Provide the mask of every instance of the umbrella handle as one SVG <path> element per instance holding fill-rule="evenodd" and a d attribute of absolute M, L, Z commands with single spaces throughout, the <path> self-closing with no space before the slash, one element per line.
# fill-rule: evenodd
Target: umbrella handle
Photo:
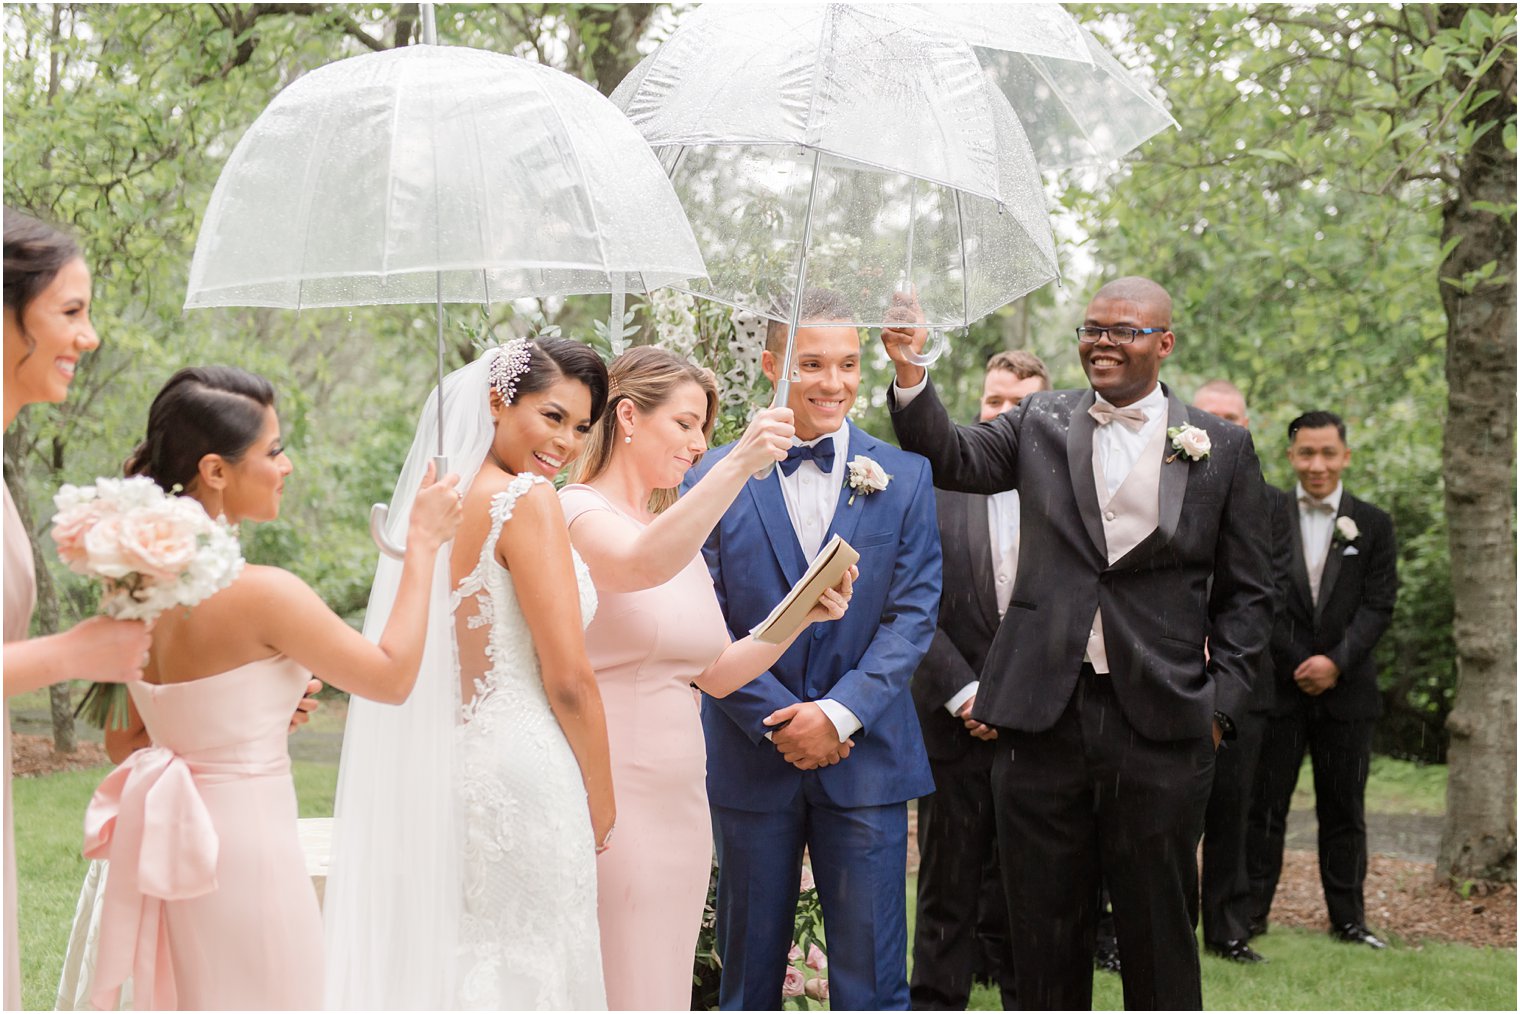
<path fill-rule="evenodd" d="M 910 349 L 906 350 L 904 357 L 910 363 L 923 367 L 928 367 L 937 361 L 949 348 L 949 338 L 945 329 L 930 327 L 928 341 L 922 353 L 913 353 Z"/>
<path fill-rule="evenodd" d="M 387 505 L 379 503 L 372 504 L 370 516 L 370 533 L 373 540 L 382 553 L 394 559 L 400 560 L 404 557 L 405 549 L 404 545 L 398 545 L 391 540 L 387 533 L 389 509 Z"/>

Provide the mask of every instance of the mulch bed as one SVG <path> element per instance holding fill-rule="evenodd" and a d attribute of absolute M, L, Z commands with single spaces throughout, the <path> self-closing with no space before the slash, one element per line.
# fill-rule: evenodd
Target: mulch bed
<path fill-rule="evenodd" d="M 12 768 L 14 777 L 33 777 L 64 771 L 87 769 L 111 764 L 110 759 L 101 745 L 88 741 L 80 740 L 76 751 L 69 754 L 55 753 L 51 737 L 35 735 L 15 734 L 12 738 Z"/>
<path fill-rule="evenodd" d="M 1376 934 L 1395 936 L 1404 944 L 1415 946 L 1429 939 L 1470 945 L 1512 948 L 1516 946 L 1517 909 L 1515 884 L 1474 884 L 1465 898 L 1448 884 L 1436 880 L 1434 864 L 1372 854 L 1364 887 L 1367 922 Z M 1272 924 L 1327 932 L 1328 922 L 1318 870 L 1317 854 L 1311 850 L 1287 850 L 1270 918 Z M 916 811 L 909 809 L 908 872 L 913 873 L 919 868 L 916 841 Z"/>
<path fill-rule="evenodd" d="M 1429 939 L 1479 946 L 1516 947 L 1516 885 L 1479 883 L 1472 886 L 1465 898 L 1448 883 L 1437 881 L 1433 864 L 1372 854 L 1364 887 L 1367 924 L 1377 933 L 1395 936 L 1405 943 L 1415 945 Z M 1318 871 L 1317 854 L 1311 851 L 1286 851 L 1283 872 L 1271 913 L 1271 923 L 1324 931 L 1329 928 Z"/>

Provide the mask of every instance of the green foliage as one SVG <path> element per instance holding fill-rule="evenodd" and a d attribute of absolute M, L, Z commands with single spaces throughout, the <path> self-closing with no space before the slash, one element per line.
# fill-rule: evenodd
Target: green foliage
<path fill-rule="evenodd" d="M 10 5 L 6 7 L 4 202 L 61 223 L 79 236 L 95 276 L 93 317 L 104 345 L 83 359 L 67 404 L 28 409 L 6 435 L 7 478 L 32 506 L 38 534 L 45 532 L 56 487 L 114 473 L 142 434 L 151 397 L 176 369 L 191 364 L 230 363 L 264 374 L 276 387 L 287 449 L 296 465 L 278 521 L 244 531 L 247 558 L 293 569 L 339 612 L 355 621 L 366 600 L 376 555 L 366 530 L 369 503 L 387 500 L 433 376 L 433 308 L 379 307 L 318 311 L 182 310 L 189 264 L 203 212 L 223 163 L 247 127 L 284 85 L 315 66 L 418 37 L 415 5 Z M 542 4 L 440 7 L 439 41 L 541 58 L 567 57 L 588 77 L 631 57 L 658 4 L 626 15 L 615 5 Z M 576 337 L 590 337 L 591 321 L 606 318 L 606 297 L 534 305 Z M 53 565 L 63 627 L 95 611 L 94 592 L 86 581 Z M 515 304 L 495 308 L 486 326 L 506 324 L 527 310 Z M 448 306 L 450 322 L 478 319 L 479 308 Z M 450 368 L 473 356 L 467 340 L 450 348 Z M 594 62 L 576 38 L 595 49 Z"/>
<path fill-rule="evenodd" d="M 1192 6 L 1093 7 L 1078 16 L 1097 19 L 1134 49 L 1129 65 L 1147 67 L 1165 89 L 1179 127 L 1150 140 L 1114 179 L 1069 179 L 1062 201 L 1091 231 L 1087 254 L 1108 274 L 1146 273 L 1170 287 L 1179 346 L 1166 368 L 1166 379 L 1185 395 L 1213 376 L 1231 379 L 1248 395 L 1255 437 L 1269 480 L 1286 487 L 1294 481 L 1284 455 L 1286 422 L 1310 408 L 1332 408 L 1347 419 L 1355 454 L 1346 486 L 1392 514 L 1400 541 L 1401 594 L 1393 626 L 1379 648 L 1389 717 L 1380 733 L 1381 748 L 1409 756 L 1440 758 L 1455 680 L 1441 448 L 1445 413 L 1445 321 L 1437 280 L 1442 259 L 1440 213 L 1473 136 L 1459 127 L 1462 111 L 1494 97 L 1475 90 L 1477 74 L 1514 43 L 1514 17 L 1469 10 L 1460 30 L 1438 30 L 1432 8 L 1351 4 L 1306 8 L 1264 4 L 1211 8 L 1205 18 Z M 1471 287 L 1494 281 L 1491 269 L 1450 283 Z"/>

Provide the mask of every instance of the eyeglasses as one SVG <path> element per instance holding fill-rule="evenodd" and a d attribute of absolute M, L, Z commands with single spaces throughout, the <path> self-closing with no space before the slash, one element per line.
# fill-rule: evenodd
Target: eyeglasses
<path fill-rule="evenodd" d="M 1097 327 L 1084 326 L 1075 328 L 1079 343 L 1094 344 L 1105 334 L 1114 345 L 1125 345 L 1133 343 L 1138 336 L 1166 332 L 1168 328 L 1136 328 L 1123 326 L 1109 327 Z"/>

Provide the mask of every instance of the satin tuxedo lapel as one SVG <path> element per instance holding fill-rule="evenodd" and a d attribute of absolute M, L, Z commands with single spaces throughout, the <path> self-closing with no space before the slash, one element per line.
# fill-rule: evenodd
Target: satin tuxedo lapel
<path fill-rule="evenodd" d="M 807 565 L 789 518 L 780 485 L 780 470 L 775 468 L 767 479 L 746 483 L 746 488 L 753 500 L 757 515 L 789 584 L 793 586 L 806 570 Z"/>
<path fill-rule="evenodd" d="M 966 496 L 964 500 L 967 543 L 971 559 L 971 575 L 977 600 L 984 614 L 995 628 L 998 621 L 994 569 L 991 556 L 992 552 L 989 524 L 990 498 L 985 496 Z"/>
<path fill-rule="evenodd" d="M 1163 462 L 1160 478 L 1158 531 L 1162 545 L 1169 542 L 1175 534 L 1180 520 L 1193 459 L 1185 454 L 1174 452 L 1168 439 L 1163 441 Z M 1168 412 L 1167 429 L 1188 424 L 1187 407 L 1177 395 L 1168 389 Z M 1165 461 L 1166 457 L 1173 457 L 1169 464 Z"/>
<path fill-rule="evenodd" d="M 1293 586 L 1299 596 L 1306 611 L 1312 612 L 1314 608 L 1313 599 L 1310 587 L 1300 519 L 1300 510 L 1296 496 L 1290 491 L 1289 498 L 1289 526 L 1292 549 L 1292 565 L 1290 569 Z"/>
<path fill-rule="evenodd" d="M 1316 622 L 1321 618 L 1326 604 L 1329 600 L 1339 573 L 1346 546 L 1337 542 L 1335 538 L 1336 530 L 1332 528 L 1331 541 L 1321 578 L 1319 599 L 1314 609 Z M 1340 502 L 1337 518 L 1350 517 L 1353 499 L 1349 493 L 1343 492 Z"/>
<path fill-rule="evenodd" d="M 1083 523 L 1090 538 L 1102 557 L 1107 558 L 1106 542 L 1101 519 L 1101 511 L 1094 476 L 1093 460 L 1095 423 L 1088 411 L 1095 401 L 1095 394 L 1090 390 L 1083 394 L 1073 409 L 1068 426 L 1067 443 L 1067 460 L 1072 487 Z"/>

